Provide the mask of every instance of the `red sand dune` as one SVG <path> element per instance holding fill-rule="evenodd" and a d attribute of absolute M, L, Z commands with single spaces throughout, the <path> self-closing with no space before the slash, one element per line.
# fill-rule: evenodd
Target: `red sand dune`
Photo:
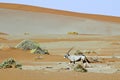
<path fill-rule="evenodd" d="M 70 71 L 68 72 L 57 72 L 41 71 L 43 70 L 37 71 L 24 70 L 10 69 L 1 69 L 0 72 L 0 79 L 3 80 L 80 80 L 78 79 L 83 80 L 120 80 L 120 76 L 119 78 L 120 73 L 109 74 L 97 73 L 79 73 Z M 99 21 L 103 21 L 101 25 L 100 26 L 104 27 L 105 23 L 103 22 L 108 22 L 107 25 L 106 24 L 107 28 L 109 24 L 108 23 L 114 22 L 114 25 L 111 26 L 117 25 L 116 29 L 119 33 L 120 18 L 119 17 L 107 16 L 99 15 L 87 14 L 77 13 L 65 11 L 56 10 L 52 9 L 44 8 L 32 6 L 23 5 L 19 4 L 12 4 L 4 3 L 0 3 L 0 8 L 2 9 L 6 8 L 7 9 L 15 10 L 16 14 L 9 13 L 9 14 L 7 13 L 7 16 L 3 14 L 4 16 L 1 17 L 5 20 L 5 21 L 1 20 L 2 21 L 4 22 L 3 25 L 5 24 L 6 19 L 8 19 L 8 15 L 9 17 L 13 17 L 7 21 L 12 24 L 11 26 L 12 26 L 16 23 L 14 21 L 19 22 L 19 18 L 21 22 L 26 22 L 26 20 L 29 20 L 28 16 L 25 20 L 24 17 L 26 17 L 22 15 L 19 17 L 18 18 L 19 11 L 20 9 L 20 13 L 26 15 L 25 13 L 30 12 L 32 12 L 32 13 L 29 13 L 29 15 L 33 15 L 34 18 L 35 16 L 35 19 L 31 20 L 29 23 L 32 22 L 35 21 L 35 22 L 40 20 L 41 21 L 43 20 L 37 18 L 38 16 L 39 15 L 41 16 L 43 14 L 38 14 L 38 15 L 34 16 L 33 13 L 33 12 L 35 12 L 42 13 L 50 13 L 54 14 L 61 15 L 70 16 L 78 18 L 81 17 L 87 19 L 85 18 L 96 20 L 99 22 Z M 16 59 L 17 61 L 22 63 L 24 65 L 25 63 L 25 65 L 30 63 L 31 64 L 35 62 L 66 62 L 67 60 L 63 58 L 63 55 L 59 55 L 60 51 L 62 50 L 64 51 L 63 54 L 68 50 L 66 45 L 66 48 L 61 48 L 58 43 L 58 45 L 59 49 L 53 49 L 49 50 L 51 51 L 50 55 L 40 55 L 41 59 L 36 61 L 35 59 L 39 56 L 37 55 L 31 54 L 30 51 L 25 51 L 18 49 L 10 48 L 6 48 L 0 49 L 0 62 L 1 62 L 6 59 L 11 57 Z M 99 46 L 99 44 L 109 43 L 111 41 L 118 41 L 119 43 L 119 36 L 107 38 L 106 36 L 100 37 L 94 37 L 98 35 L 79 35 L 83 37 L 79 40 L 75 39 L 70 40 L 69 37 L 64 39 L 63 38 L 61 39 L 53 38 L 53 37 L 49 39 L 49 35 L 48 34 L 47 39 L 43 36 L 42 38 L 40 37 L 34 40 L 42 43 L 44 43 L 42 42 L 49 44 L 47 45 L 51 45 L 48 43 L 51 43 L 63 41 L 68 41 L 70 45 L 72 40 L 72 42 L 79 41 L 80 43 L 80 40 L 85 41 L 87 42 L 88 40 L 92 39 L 91 42 L 98 41 L 104 41 L 104 43 L 94 43 L 97 44 L 92 46 L 87 44 L 85 45 L 89 47 L 89 48 Z M 21 39 L 15 40 L 17 39 L 11 40 L 5 40 L 4 38 L 0 38 L 0 42 L 4 44 L 9 45 L 11 44 L 12 46 L 15 45 L 21 41 Z M 110 45 L 110 44 L 107 46 L 106 45 L 103 47 L 107 53 L 106 49 L 108 50 L 108 49 L 112 51 L 113 52 L 119 49 L 119 45 L 117 42 L 117 45 Z M 120 59 L 104 59 L 105 62 L 115 62 L 120 61 Z M 56 23 L 55 27 L 52 27 L 53 30 L 56 26 L 57 24 L 58 28 L 57 26 L 58 29 L 60 27 L 57 21 L 56 16 L 53 21 L 53 24 L 55 20 L 56 22 Z M 42 22 L 46 23 L 46 21 L 49 17 L 49 15 L 47 14 L 47 18 L 45 15 L 42 17 L 46 19 Z M 67 18 L 62 16 L 62 17 L 63 18 L 59 20 L 62 21 L 64 18 L 67 22 L 67 20 L 71 19 L 71 17 Z M 95 24 L 93 20 L 93 23 L 92 21 L 88 23 L 91 24 Z M 25 24 L 28 28 L 27 23 L 24 24 L 20 25 L 20 27 L 21 28 L 22 28 L 21 26 Z M 67 25 L 69 30 L 69 25 L 68 25 L 70 23 L 69 20 Z M 76 25 L 76 19 L 73 20 L 70 22 L 74 21 Z M 13 23 L 10 22 L 10 21 L 12 18 L 13 20 Z M 18 24 L 17 24 L 13 26 L 17 27 L 15 26 L 17 25 L 19 29 L 19 24 L 18 26 Z M 88 28 L 87 32 L 90 29 L 88 25 Z M 9 23 L 7 27 L 10 27 L 10 25 Z M 52 19 L 51 19 L 47 22 L 52 21 Z M 48 24 L 47 28 L 50 29 Z M 37 26 L 41 26 L 41 23 Z M 8 11 L 7 10 L 3 10 L 6 12 Z M 77 44 L 78 45 L 82 46 L 83 45 Z M 27 11 L 24 13 L 24 12 L 21 11 Z M 85 24 L 87 23 L 82 22 Z M 16 29 L 17 30 L 12 30 L 14 31 L 18 30 Z M 87 22 L 87 20 L 84 21 Z M 42 32 L 44 30 L 43 28 Z M 108 47 L 108 48 L 104 48 L 106 47 Z M 60 18 L 61 16 L 59 16 L 59 17 Z M 18 21 L 15 20 L 17 19 Z M 97 28 L 99 27 L 98 25 Z M 105 53 L 104 55 L 106 56 Z M 22 16 L 22 18 L 20 17 Z M 81 29 L 80 27 L 79 29 Z M 115 46 L 116 48 L 114 48 Z M 120 52 L 119 50 L 118 52 Z M 101 55 L 103 55 L 102 53 Z M 79 22 L 78 23 L 79 25 Z"/>
<path fill-rule="evenodd" d="M 9 34 L 23 34 L 26 32 L 30 33 L 31 34 L 65 34 L 68 32 L 73 31 L 77 32 L 81 34 L 93 34 L 118 35 L 120 34 L 119 32 L 120 28 L 120 17 L 110 16 L 99 15 L 87 14 L 71 12 L 59 10 L 50 9 L 46 8 L 31 6 L 26 5 L 16 4 L 0 3 L 0 11 L 1 17 L 0 19 L 2 28 L 1 29 L 2 32 L 6 32 Z M 9 26 L 9 31 L 8 29 Z M 60 30 L 57 30 L 58 29 Z"/>
<path fill-rule="evenodd" d="M 91 14 L 78 13 L 66 11 L 52 9 L 40 7 L 32 6 L 28 5 L 16 4 L 2 3 L 0 3 L 0 8 L 4 8 L 11 9 L 20 10 L 29 11 L 36 12 L 49 13 L 61 15 L 71 16 L 80 17 L 93 19 L 105 21 L 115 22 L 119 22 L 120 24 L 120 17 L 110 16 L 99 15 Z"/>

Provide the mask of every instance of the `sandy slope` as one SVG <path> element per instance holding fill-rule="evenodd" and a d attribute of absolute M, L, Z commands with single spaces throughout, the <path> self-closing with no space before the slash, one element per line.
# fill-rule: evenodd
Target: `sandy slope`
<path fill-rule="evenodd" d="M 36 68 L 53 66 L 55 69 L 60 67 L 61 70 L 54 70 L 50 68 L 51 70 L 52 71 L 46 70 L 41 70 L 43 69 L 38 70 L 22 69 L 24 70 L 12 69 L 0 69 L 0 80 L 80 80 L 120 80 L 119 74 L 120 75 L 119 69 L 120 71 L 120 64 L 119 66 L 120 59 L 115 57 L 120 55 L 120 36 L 112 36 L 110 35 L 115 35 L 120 34 L 119 32 L 120 28 L 119 29 L 120 23 L 120 18 L 118 17 L 103 16 L 95 15 L 82 14 L 63 11 L 54 10 L 23 5 L 11 4 L 6 4 L 0 3 L 0 26 L 0 32 L 6 32 L 14 35 L 0 35 L 0 62 L 1 62 L 6 59 L 11 57 L 16 59 L 18 62 L 22 63 L 25 68 L 25 66 L 29 67 L 32 66 L 32 68 Z M 82 73 L 66 70 L 61 69 L 61 67 L 64 67 L 69 62 L 68 60 L 63 58 L 64 54 L 72 47 L 75 47 L 71 52 L 72 55 L 77 49 L 84 50 L 94 50 L 98 54 L 94 53 L 86 54 L 88 56 L 94 57 L 99 56 L 97 57 L 103 56 L 104 58 L 102 58 L 102 62 L 91 63 L 94 67 L 93 66 L 93 71 L 95 66 L 96 71 L 86 73 Z M 40 55 L 40 59 L 38 59 L 38 55 L 31 54 L 30 51 L 25 51 L 18 49 L 14 49 L 13 47 L 21 41 L 24 39 L 31 39 L 40 43 L 41 48 L 47 48 L 50 53 L 50 55 Z M 70 31 L 77 31 L 82 34 L 85 34 L 83 35 L 63 35 Z M 113 68 L 118 70 L 118 72 L 109 74 L 102 73 L 102 71 L 112 71 Z M 25 32 L 30 32 L 30 35 L 15 35 L 17 34 L 22 34 Z M 98 69 L 100 73 L 96 73 L 97 69 L 98 68 L 100 69 Z M 96 35 L 98 34 L 106 34 L 104 35 Z M 51 34 L 47 34 L 45 33 L 53 33 Z M 91 34 L 97 34 L 95 35 L 89 35 Z M 106 58 L 107 57 L 113 57 L 111 58 Z M 31 35 L 33 34 L 38 34 L 36 35 Z M 109 36 L 105 36 L 105 35 L 109 35 Z M 60 66 L 58 67 L 55 66 Z"/>
<path fill-rule="evenodd" d="M 28 5 L 16 4 L 2 3 L 0 3 L 0 8 L 4 8 L 18 10 L 30 11 L 35 12 L 49 13 L 61 15 L 71 16 L 80 17 L 93 19 L 106 21 L 115 22 L 120 22 L 120 18 L 118 17 L 107 16 L 99 15 L 86 14 L 80 13 L 71 12 L 58 10 L 51 9 L 39 7 L 32 6 Z"/>
<path fill-rule="evenodd" d="M 75 31 L 80 33 L 81 34 L 100 34 L 111 35 L 115 35 L 120 34 L 119 32 L 120 28 L 120 22 L 119 24 L 120 18 L 118 17 L 114 17 L 104 16 L 94 15 L 84 14 L 68 12 L 55 10 L 41 8 L 29 6 L 22 5 L 6 4 L 2 4 L 1 2 L 0 7 L 0 16 L 1 32 L 6 32 L 10 34 L 23 34 L 26 32 L 30 33 L 31 34 L 65 34 L 70 31 Z"/>

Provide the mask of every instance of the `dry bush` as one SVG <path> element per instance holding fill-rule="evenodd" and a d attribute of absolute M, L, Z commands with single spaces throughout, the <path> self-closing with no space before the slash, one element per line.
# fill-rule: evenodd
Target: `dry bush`
<path fill-rule="evenodd" d="M 96 57 L 92 57 L 88 59 L 91 61 L 89 62 L 94 63 L 99 63 L 97 62 L 102 63 L 103 61 L 103 59 L 101 58 Z"/>
<path fill-rule="evenodd" d="M 74 71 L 79 72 L 87 72 L 87 69 L 83 68 L 84 67 L 79 64 L 76 64 L 74 68 Z"/>
<path fill-rule="evenodd" d="M 69 32 L 66 34 L 71 35 L 78 35 L 80 33 L 76 32 Z"/>
<path fill-rule="evenodd" d="M 4 60 L 0 65 L 0 69 L 1 69 L 4 68 L 2 69 L 11 68 L 17 68 L 22 69 L 22 65 L 16 62 L 13 58 L 11 58 Z"/>
<path fill-rule="evenodd" d="M 15 48 L 18 48 L 24 50 L 32 50 L 29 52 L 36 54 L 49 54 L 48 50 L 44 49 L 41 48 L 39 43 L 35 42 L 31 40 L 24 40 L 20 42 Z"/>
<path fill-rule="evenodd" d="M 78 50 L 73 54 L 76 55 L 82 55 L 84 53 L 82 52 L 79 50 Z"/>
<path fill-rule="evenodd" d="M 115 45 L 120 45 L 120 43 L 118 42 L 113 42 L 110 44 Z"/>
<path fill-rule="evenodd" d="M 85 50 L 84 53 L 89 54 L 93 53 L 96 54 L 98 54 L 93 50 Z"/>

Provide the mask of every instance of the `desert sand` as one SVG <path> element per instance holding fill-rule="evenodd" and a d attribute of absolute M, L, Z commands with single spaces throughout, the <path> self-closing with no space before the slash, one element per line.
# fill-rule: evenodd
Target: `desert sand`
<path fill-rule="evenodd" d="M 18 49 L 12 48 L 16 45 L 21 41 L 24 40 L 24 36 L 23 38 L 20 36 L 21 39 L 16 38 L 18 39 L 13 38 L 12 40 L 8 40 L 10 35 L 3 37 L 0 38 L 6 38 L 6 40 L 3 40 L 1 43 L 3 46 L 0 51 L 0 62 L 1 62 L 6 59 L 11 58 L 13 58 L 19 62 L 23 65 L 23 69 L 22 70 L 16 69 L 0 69 L 1 73 L 0 74 L 1 77 L 0 78 L 6 80 L 10 79 L 13 80 L 37 80 L 41 79 L 50 80 L 68 80 L 66 79 L 73 80 L 83 79 L 88 80 L 107 80 L 105 79 L 112 80 L 118 80 L 120 79 L 119 75 L 120 75 L 119 71 L 120 67 L 120 56 L 119 51 L 120 53 L 119 46 L 120 48 L 119 40 L 119 36 L 101 36 L 97 35 L 97 39 L 94 35 L 70 35 L 74 37 L 71 41 L 69 38 L 70 38 L 69 35 L 64 35 L 65 37 L 65 39 L 59 39 L 54 35 L 50 37 L 46 35 L 44 38 L 39 36 L 39 38 L 33 37 L 29 39 L 36 41 L 40 43 L 41 47 L 48 49 L 50 53 L 50 55 L 41 55 L 40 54 L 40 59 L 36 59 L 39 55 L 29 53 L 31 52 L 29 51 L 24 51 L 20 49 Z M 86 54 L 89 60 L 91 58 L 97 57 L 101 60 L 103 60 L 100 62 L 91 63 L 89 64 L 93 67 L 92 68 L 88 68 L 87 67 L 88 71 L 87 73 L 76 72 L 72 70 L 68 70 L 67 68 L 69 68 L 69 62 L 68 60 L 63 58 L 65 53 L 73 46 L 74 46 L 74 49 L 72 50 L 70 54 L 73 54 L 76 50 L 80 49 L 81 50 L 93 50 L 97 52 L 98 53 L 94 53 Z M 83 36 L 79 39 L 78 40 L 78 36 Z"/>
<path fill-rule="evenodd" d="M 120 35 L 119 31 L 120 29 L 120 18 L 118 17 L 114 17 L 104 16 L 96 15 L 92 16 L 91 14 L 85 14 L 84 16 L 81 14 L 79 13 L 78 15 L 80 16 L 76 16 L 77 14 L 72 12 L 61 11 L 49 9 L 40 8 L 28 6 L 23 5 L 9 4 L 2 4 L 1 2 L 0 7 L 0 21 L 1 27 L 0 32 L 5 32 L 9 34 L 16 35 L 20 35 L 25 33 L 26 32 L 32 35 L 49 34 L 65 34 L 68 32 L 73 31 L 77 32 L 81 34 L 94 34 L 111 35 Z M 63 13 L 65 12 L 65 14 Z"/>
<path fill-rule="evenodd" d="M 120 80 L 120 46 L 120 37 L 119 33 L 120 19 L 119 17 L 115 17 L 98 15 L 82 14 L 70 12 L 49 9 L 23 5 L 13 4 L 6 4 L 1 3 L 0 6 L 0 24 L 3 26 L 0 26 L 1 30 L 0 37 L 0 63 L 4 60 L 9 58 L 13 58 L 22 64 L 22 70 L 12 68 L 4 69 L 0 69 L 0 80 Z M 69 69 L 71 65 L 69 64 L 69 60 L 63 58 L 66 53 L 71 47 L 75 48 L 69 53 L 72 54 L 77 50 L 86 51 L 84 50 L 94 51 L 97 53 L 93 53 L 85 54 L 92 63 L 90 63 L 91 67 L 87 68 L 85 68 L 89 71 L 86 73 L 79 72 L 75 72 L 74 70 Z M 35 41 L 39 43 L 41 47 L 46 49 L 49 51 L 50 55 L 39 55 L 30 53 L 30 51 L 26 51 L 19 49 L 14 48 L 16 45 L 24 39 L 29 39 Z M 79 35 L 70 35 L 66 33 L 70 31 L 76 31 L 80 33 Z M 96 62 L 92 62 L 92 58 L 96 58 L 100 61 Z M 23 34 L 26 32 L 30 32 L 30 34 L 26 35 Z M 58 30 L 56 32 L 56 29 L 60 29 Z M 40 58 L 37 57 L 40 56 Z M 43 26 L 45 27 L 40 27 Z"/>

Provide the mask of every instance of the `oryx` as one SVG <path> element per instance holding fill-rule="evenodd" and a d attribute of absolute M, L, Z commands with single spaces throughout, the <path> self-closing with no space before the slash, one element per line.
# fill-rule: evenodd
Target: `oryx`
<path fill-rule="evenodd" d="M 89 66 L 89 64 L 90 62 L 84 54 L 76 55 L 71 55 L 69 54 L 70 52 L 73 48 L 71 48 L 64 56 L 64 58 L 66 58 L 70 60 L 70 63 L 74 63 L 75 65 L 75 62 L 82 61 L 84 66 L 84 67 Z"/>

